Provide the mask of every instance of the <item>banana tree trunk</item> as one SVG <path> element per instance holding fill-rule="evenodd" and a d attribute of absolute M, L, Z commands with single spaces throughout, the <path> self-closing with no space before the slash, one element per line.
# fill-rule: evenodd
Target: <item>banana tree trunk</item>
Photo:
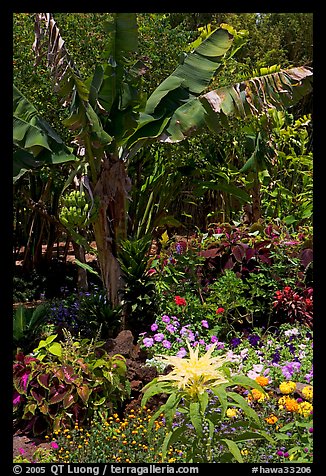
<path fill-rule="evenodd" d="M 112 306 L 116 306 L 120 304 L 121 300 L 121 296 L 120 292 L 123 287 L 123 281 L 121 269 L 117 258 L 120 240 L 126 238 L 127 208 L 128 192 L 130 188 L 130 181 L 127 175 L 124 163 L 114 154 L 110 154 L 103 162 L 99 178 L 94 189 L 94 197 L 98 197 L 99 201 L 99 212 L 96 220 L 93 224 L 94 231 L 97 248 L 102 281 Z M 124 321 L 121 326 L 124 327 Z"/>

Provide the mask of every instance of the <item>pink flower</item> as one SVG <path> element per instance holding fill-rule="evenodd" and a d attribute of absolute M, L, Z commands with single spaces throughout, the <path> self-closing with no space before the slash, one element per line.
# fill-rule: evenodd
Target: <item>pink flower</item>
<path fill-rule="evenodd" d="M 19 448 L 19 451 L 21 455 L 23 455 L 27 452 L 22 448 L 23 447 Z"/>
<path fill-rule="evenodd" d="M 58 442 L 52 441 L 51 443 L 51 447 L 54 449 L 58 449 L 59 447 L 57 443 Z"/>
<path fill-rule="evenodd" d="M 201 323 L 203 327 L 208 329 L 209 328 L 209 324 L 208 324 L 207 320 L 202 320 Z"/>

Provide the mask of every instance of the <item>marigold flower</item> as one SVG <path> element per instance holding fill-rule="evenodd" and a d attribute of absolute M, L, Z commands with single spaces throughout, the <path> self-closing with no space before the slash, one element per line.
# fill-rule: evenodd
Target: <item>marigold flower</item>
<path fill-rule="evenodd" d="M 233 408 L 228 408 L 226 412 L 226 415 L 230 418 L 235 418 L 238 414 L 239 413 L 237 409 Z"/>
<path fill-rule="evenodd" d="M 296 400 L 292 398 L 288 398 L 285 404 L 287 411 L 293 412 L 297 412 L 299 407 L 299 405 Z"/>
<path fill-rule="evenodd" d="M 265 418 L 265 421 L 269 424 L 275 424 L 278 420 L 278 418 L 274 415 L 273 414 L 269 416 L 270 417 Z"/>
<path fill-rule="evenodd" d="M 312 401 L 313 399 L 313 387 L 309 386 L 307 386 L 302 389 L 302 393 L 305 399 L 309 401 Z"/>
<path fill-rule="evenodd" d="M 267 385 L 268 385 L 269 381 L 267 377 L 261 376 L 257 376 L 255 379 L 255 380 L 259 385 L 263 387 Z"/>
<path fill-rule="evenodd" d="M 252 389 L 250 394 L 248 396 L 249 401 L 253 399 L 254 400 L 260 403 L 264 401 L 265 399 L 269 399 L 269 396 L 256 389 Z"/>
<path fill-rule="evenodd" d="M 313 409 L 313 405 L 311 403 L 307 402 L 303 402 L 298 404 L 298 408 L 297 412 L 305 417 L 309 416 L 311 413 Z"/>
<path fill-rule="evenodd" d="M 282 382 L 279 387 L 279 389 L 283 394 L 287 395 L 291 393 L 293 393 L 296 388 L 296 386 L 295 382 L 289 381 L 285 382 Z"/>

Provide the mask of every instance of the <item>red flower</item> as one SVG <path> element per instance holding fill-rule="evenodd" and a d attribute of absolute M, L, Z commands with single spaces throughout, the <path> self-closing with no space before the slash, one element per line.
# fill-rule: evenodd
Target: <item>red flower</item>
<path fill-rule="evenodd" d="M 185 299 L 179 296 L 175 296 L 174 301 L 175 299 L 175 303 L 179 306 L 186 306 L 186 304 L 187 304 Z"/>
<path fill-rule="evenodd" d="M 217 314 L 223 313 L 225 309 L 223 307 L 219 307 L 216 311 L 216 315 Z"/>

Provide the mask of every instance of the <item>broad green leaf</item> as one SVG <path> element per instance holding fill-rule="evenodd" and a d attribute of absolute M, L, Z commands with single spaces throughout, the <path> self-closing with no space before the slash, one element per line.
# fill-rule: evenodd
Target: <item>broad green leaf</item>
<path fill-rule="evenodd" d="M 235 442 L 231 440 L 224 438 L 223 438 L 219 441 L 225 442 L 228 447 L 228 448 L 232 454 L 239 463 L 243 463 L 243 459 L 240 451 L 239 448 Z"/>
<path fill-rule="evenodd" d="M 62 347 L 60 343 L 56 342 L 52 344 L 51 344 L 48 349 L 50 353 L 60 358 L 62 355 Z"/>
<path fill-rule="evenodd" d="M 245 414 L 249 418 L 254 421 L 259 425 L 261 424 L 260 420 L 256 412 L 251 408 L 247 402 L 242 396 L 235 392 L 228 392 L 228 396 L 238 403 L 241 408 Z"/>
<path fill-rule="evenodd" d="M 189 414 L 191 422 L 195 429 L 196 433 L 200 436 L 202 436 L 203 432 L 203 423 L 201 415 L 200 407 L 200 403 L 198 402 L 191 402 L 189 406 Z"/>
<path fill-rule="evenodd" d="M 14 314 L 13 323 L 13 336 L 15 341 L 19 341 L 24 335 L 26 323 L 25 318 L 25 309 L 23 305 L 20 305 L 16 310 Z"/>
<path fill-rule="evenodd" d="M 227 393 L 224 387 L 220 385 L 212 388 L 213 393 L 217 396 L 220 402 L 221 406 L 221 411 L 222 409 L 221 415 L 222 419 L 224 417 L 227 407 Z"/>

